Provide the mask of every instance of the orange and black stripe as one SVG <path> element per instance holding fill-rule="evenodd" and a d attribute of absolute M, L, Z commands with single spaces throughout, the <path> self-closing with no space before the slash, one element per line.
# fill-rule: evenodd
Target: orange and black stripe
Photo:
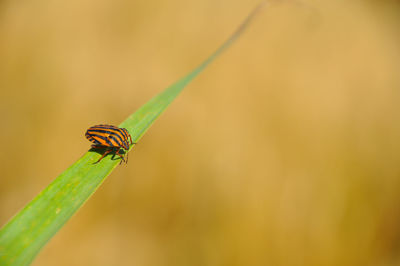
<path fill-rule="evenodd" d="M 88 140 L 94 143 L 91 147 L 96 148 L 104 147 L 108 148 L 103 155 L 96 163 L 100 161 L 104 156 L 114 150 L 121 158 L 124 162 L 124 157 L 119 153 L 120 149 L 129 150 L 130 145 L 135 144 L 132 140 L 131 136 L 127 130 L 127 129 L 114 126 L 110 125 L 96 125 L 91 127 L 87 130 L 85 135 Z"/>

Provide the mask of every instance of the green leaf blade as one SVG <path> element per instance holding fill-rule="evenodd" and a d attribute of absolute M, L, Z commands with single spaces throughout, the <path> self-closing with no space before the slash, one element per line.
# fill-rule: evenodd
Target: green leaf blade
<path fill-rule="evenodd" d="M 47 187 L 10 220 L 0 231 L 0 265 L 29 265 L 40 250 L 90 197 L 119 163 L 119 159 L 111 160 L 112 156 L 106 156 L 100 163 L 94 164 L 101 155 L 94 151 L 89 151 L 60 175 Z M 127 128 L 132 136 L 133 141 L 137 142 L 182 90 L 217 57 L 234 42 L 248 25 L 250 21 L 258 12 L 263 4 L 261 4 L 254 10 L 227 41 L 200 65 L 187 75 L 149 101 L 121 123 L 120 127 Z"/>

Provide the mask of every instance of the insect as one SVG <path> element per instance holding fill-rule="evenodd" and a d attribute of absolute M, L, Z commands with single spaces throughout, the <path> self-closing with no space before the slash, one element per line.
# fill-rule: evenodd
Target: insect
<path fill-rule="evenodd" d="M 128 159 L 127 151 L 129 150 L 130 145 L 135 144 L 132 140 L 131 136 L 127 130 L 127 129 L 114 126 L 110 125 L 96 125 L 91 127 L 86 131 L 85 135 L 88 140 L 94 143 L 91 148 L 107 148 L 102 156 L 96 163 L 100 162 L 108 153 L 115 152 L 121 159 L 120 165 L 123 161 L 127 163 Z M 124 155 L 120 154 L 121 149 L 125 151 Z M 125 153 L 126 155 L 126 161 L 125 158 Z"/>

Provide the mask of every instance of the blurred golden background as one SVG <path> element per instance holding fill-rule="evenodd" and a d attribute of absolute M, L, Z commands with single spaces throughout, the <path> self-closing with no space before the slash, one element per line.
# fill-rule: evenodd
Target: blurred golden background
<path fill-rule="evenodd" d="M 306 1 L 314 10 L 287 3 L 265 10 L 238 41 L 193 82 L 185 90 L 144 136 L 130 155 L 129 164 L 118 167 L 94 195 L 39 254 L 33 265 L 365 265 L 400 265 L 400 76 L 399 27 L 400 9 L 398 1 Z M 118 124 L 153 96 L 191 70 L 215 50 L 235 29 L 259 1 L 202 0 L 136 1 L 111 0 L 45 1 L 0 1 L 0 39 L 1 131 L 0 225 L 2 225 L 64 170 L 91 147 L 83 134 L 89 126 L 100 123 Z"/>

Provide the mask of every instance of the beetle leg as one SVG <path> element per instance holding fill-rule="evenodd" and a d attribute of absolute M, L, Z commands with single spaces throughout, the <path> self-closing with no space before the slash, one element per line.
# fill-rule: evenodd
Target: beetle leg
<path fill-rule="evenodd" d="M 129 133 L 130 144 L 132 145 L 133 144 L 137 144 L 133 142 L 130 134 Z"/>
<path fill-rule="evenodd" d="M 124 156 L 119 153 L 120 149 L 121 150 L 119 147 L 118 150 L 114 153 L 117 154 L 121 159 L 120 165 L 122 162 L 125 162 L 125 160 Z"/>
<path fill-rule="evenodd" d="M 107 149 L 109 150 L 106 150 L 100 159 L 96 162 L 93 164 L 96 164 L 102 160 L 107 154 L 111 152 L 111 149 Z"/>

